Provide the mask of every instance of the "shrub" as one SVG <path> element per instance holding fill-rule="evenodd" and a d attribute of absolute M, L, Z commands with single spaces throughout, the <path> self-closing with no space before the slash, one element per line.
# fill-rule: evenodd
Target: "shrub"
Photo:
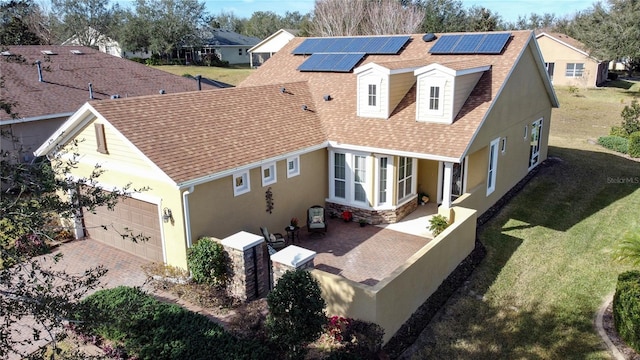
<path fill-rule="evenodd" d="M 628 141 L 626 138 L 618 136 L 606 136 L 598 138 L 598 144 L 606 148 L 622 153 L 627 153 L 628 149 Z"/>
<path fill-rule="evenodd" d="M 628 153 L 631 157 L 636 158 L 640 157 L 640 131 L 638 131 L 633 133 L 629 136 L 628 143 Z"/>
<path fill-rule="evenodd" d="M 434 237 L 436 237 L 448 227 L 449 225 L 448 219 L 444 216 L 439 214 L 438 215 L 434 215 L 430 220 L 430 224 L 429 229 L 432 233 Z"/>
<path fill-rule="evenodd" d="M 31 257 L 48 253 L 49 251 L 49 247 L 41 237 L 35 234 L 30 234 L 19 237 L 14 244 L 14 248 L 17 253 L 20 257 Z"/>
<path fill-rule="evenodd" d="M 612 126 L 609 132 L 609 135 L 613 136 L 624 137 L 622 138 L 626 138 L 630 135 L 621 127 L 619 126 Z"/>
<path fill-rule="evenodd" d="M 629 271 L 619 275 L 613 302 L 613 313 L 615 326 L 618 333 L 625 342 L 636 351 L 640 351 L 640 271 Z"/>
<path fill-rule="evenodd" d="M 189 249 L 187 257 L 188 265 L 195 282 L 222 286 L 226 285 L 228 279 L 229 259 L 222 245 L 208 237 L 204 237 L 199 239 L 197 243 Z"/>
<path fill-rule="evenodd" d="M 117 346 L 121 346 L 125 352 L 140 359 L 267 359 L 271 357 L 266 348 L 253 339 L 240 340 L 228 333 L 220 326 L 202 315 L 191 312 L 177 305 L 161 302 L 137 288 L 121 286 L 113 289 L 101 290 L 83 300 L 76 316 L 77 320 L 89 320 L 81 323 L 80 331 L 86 334 L 96 334 L 109 340 Z"/>
<path fill-rule="evenodd" d="M 629 134 L 640 131 L 640 105 L 635 98 L 630 105 L 625 106 L 621 113 L 622 123 L 621 127 Z"/>
<path fill-rule="evenodd" d="M 296 359 L 304 357 L 307 351 L 304 344 L 315 340 L 319 337 L 326 322 L 326 317 L 323 312 L 325 304 L 318 281 L 307 271 L 303 270 L 287 271 L 279 280 L 277 284 L 267 297 L 267 301 L 269 309 L 266 325 L 270 338 L 276 343 L 285 347 L 288 357 Z"/>

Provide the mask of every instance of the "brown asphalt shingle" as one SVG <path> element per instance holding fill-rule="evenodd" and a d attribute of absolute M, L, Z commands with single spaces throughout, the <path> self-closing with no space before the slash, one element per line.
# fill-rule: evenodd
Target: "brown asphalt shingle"
<path fill-rule="evenodd" d="M 123 98 L 136 96 L 158 94 L 161 89 L 168 93 L 174 93 L 198 90 L 196 80 L 174 75 L 133 61 L 112 56 L 87 47 L 70 46 L 34 45 L 32 46 L 10 46 L 2 48 L 19 57 L 0 55 L 0 72 L 4 81 L 4 87 L 0 88 L 2 98 L 6 101 L 17 104 L 13 110 L 22 118 L 30 118 L 56 114 L 71 114 L 86 102 L 90 100 L 88 83 L 92 83 L 94 99 L 102 100 L 107 99 L 116 94 Z M 44 82 L 39 82 L 36 60 L 41 61 Z M 4 111 L 0 111 L 0 120 L 10 119 Z M 56 55 L 44 55 L 41 50 L 50 50 Z M 215 87 L 203 84 L 201 89 L 215 89 Z M 73 54 L 70 50 L 79 50 L 82 54 Z"/>

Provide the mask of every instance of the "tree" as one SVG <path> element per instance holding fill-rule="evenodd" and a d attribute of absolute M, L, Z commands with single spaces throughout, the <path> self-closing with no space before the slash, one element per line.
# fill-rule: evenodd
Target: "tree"
<path fill-rule="evenodd" d="M 425 15 L 423 11 L 416 6 L 411 4 L 403 6 L 399 1 L 393 0 L 376 0 L 368 3 L 367 8 L 366 17 L 361 30 L 363 34 L 370 35 L 403 34 L 409 34 L 417 32 L 424 19 Z"/>
<path fill-rule="evenodd" d="M 9 131 L 2 131 L 2 141 L 13 141 L 18 149 L 14 152 L 3 151 L 0 157 L 0 188 L 3 192 L 0 198 L 0 277 L 0 358 L 6 358 L 13 353 L 25 358 L 29 355 L 23 352 L 24 346 L 45 339 L 56 345 L 57 335 L 68 322 L 80 299 L 89 291 L 95 289 L 106 270 L 100 266 L 88 269 L 83 274 L 70 274 L 62 270 L 55 270 L 54 265 L 63 256 L 59 253 L 54 256 L 32 257 L 47 250 L 47 244 L 56 241 L 56 237 L 70 229 L 83 212 L 95 211 L 97 207 L 106 206 L 113 209 L 118 200 L 130 193 L 128 188 L 106 192 L 98 183 L 98 179 L 104 171 L 98 165 L 86 177 L 75 179 L 68 174 L 78 163 L 79 154 L 75 150 L 76 143 L 72 143 L 52 156 L 50 161 L 43 159 L 29 164 L 20 162 L 24 153 L 16 139 Z M 0 76 L 0 109 L 14 118 L 20 117 L 13 112 L 14 104 L 2 97 L 2 80 Z M 134 241 L 145 241 L 144 235 L 124 231 L 121 235 Z M 0 61 L 25 61 L 17 57 L 9 57 Z M 69 194 L 62 198 L 59 194 Z"/>
<path fill-rule="evenodd" d="M 461 1 L 455 0 L 419 0 L 414 3 L 425 11 L 425 17 L 421 29 L 423 32 L 432 33 L 465 31 L 466 14 Z"/>
<path fill-rule="evenodd" d="M 466 31 L 476 32 L 487 31 L 493 31 L 498 30 L 501 20 L 500 16 L 491 12 L 492 11 L 481 6 L 474 6 L 467 10 L 466 16 L 467 20 Z"/>
<path fill-rule="evenodd" d="M 62 20 L 64 34 L 69 37 L 73 36 L 81 46 L 97 46 L 104 40 L 104 36 L 112 37 L 118 24 L 115 14 L 119 12 L 118 4 L 109 8 L 109 0 L 52 0 L 53 12 L 58 18 Z"/>
<path fill-rule="evenodd" d="M 569 35 L 583 42 L 595 57 L 606 60 L 618 60 L 624 63 L 627 72 L 631 77 L 633 69 L 633 62 L 640 60 L 640 0 L 608 0 L 608 8 L 601 2 L 595 3 L 593 7 L 576 15 Z"/>
<path fill-rule="evenodd" d="M 38 10 L 38 5 L 28 0 L 12 0 L 0 2 L 0 44 L 7 45 L 36 45 L 41 44 L 42 40 L 32 25 L 31 18 Z"/>
<path fill-rule="evenodd" d="M 273 12 L 269 11 L 266 12 L 262 11 L 255 11 L 252 15 L 245 23 L 244 34 L 248 36 L 256 37 L 260 39 L 264 39 L 278 30 L 282 27 L 282 20 L 280 16 Z"/>
<path fill-rule="evenodd" d="M 266 324 L 270 336 L 274 342 L 288 347 L 290 357 L 294 358 L 303 357 L 305 352 L 303 344 L 317 339 L 327 321 L 323 311 L 325 306 L 318 281 L 307 271 L 303 270 L 287 271 L 279 280 L 275 287 L 267 296 L 269 311 Z"/>
<path fill-rule="evenodd" d="M 220 13 L 211 17 L 205 21 L 211 28 L 218 29 L 222 29 L 239 33 L 244 34 L 244 30 L 246 25 L 247 20 L 239 18 L 232 12 L 221 11 Z"/>
<path fill-rule="evenodd" d="M 311 27 L 311 33 L 315 36 L 329 37 L 330 36 L 351 36 L 360 34 L 359 29 L 361 23 L 364 17 L 365 9 L 365 0 L 354 0 L 349 3 L 349 6 L 345 6 L 344 0 L 318 0 L 315 4 L 313 21 Z"/>

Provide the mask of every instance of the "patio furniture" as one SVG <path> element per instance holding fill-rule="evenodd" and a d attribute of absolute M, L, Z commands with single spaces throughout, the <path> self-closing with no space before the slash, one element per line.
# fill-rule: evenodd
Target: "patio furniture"
<path fill-rule="evenodd" d="M 327 224 L 326 211 L 322 206 L 318 205 L 314 205 L 308 209 L 307 218 L 307 228 L 309 232 L 326 233 L 327 229 Z"/>
<path fill-rule="evenodd" d="M 297 237 L 298 241 L 300 240 L 299 236 L 299 232 L 300 228 L 297 226 L 288 226 L 284 228 L 287 234 L 287 239 L 293 244 L 295 244 L 296 240 Z"/>
<path fill-rule="evenodd" d="M 282 234 L 278 233 L 269 234 L 271 233 L 269 233 L 266 227 L 260 227 L 261 232 L 267 244 L 276 250 L 280 250 L 286 246 L 286 242 Z"/>

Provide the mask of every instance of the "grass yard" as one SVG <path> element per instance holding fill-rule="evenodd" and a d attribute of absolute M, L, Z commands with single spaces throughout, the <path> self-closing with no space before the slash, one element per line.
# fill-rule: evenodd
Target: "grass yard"
<path fill-rule="evenodd" d="M 472 276 L 467 286 L 453 297 L 419 340 L 420 350 L 414 354 L 413 359 L 610 359 L 609 355 L 593 326 L 594 317 L 606 296 L 614 291 L 618 274 L 630 266 L 613 261 L 612 253 L 622 234 L 630 229 L 640 229 L 640 162 L 629 160 L 588 141 L 608 134 L 609 126 L 620 124 L 620 110 L 640 93 L 640 84 L 617 81 L 618 88 L 613 87 L 579 91 L 577 95 L 564 88 L 556 89 L 562 108 L 553 110 L 549 156 L 560 159 L 543 170 L 493 219 L 481 231 L 480 238 L 487 248 L 487 256 Z"/>
<path fill-rule="evenodd" d="M 228 68 L 217 67 L 197 66 L 165 65 L 155 66 L 155 68 L 177 75 L 181 76 L 188 74 L 193 76 L 200 75 L 204 77 L 219 81 L 233 85 L 237 85 L 248 76 L 251 72 L 256 70 L 249 69 L 248 65 L 244 66 L 232 66 Z"/>

